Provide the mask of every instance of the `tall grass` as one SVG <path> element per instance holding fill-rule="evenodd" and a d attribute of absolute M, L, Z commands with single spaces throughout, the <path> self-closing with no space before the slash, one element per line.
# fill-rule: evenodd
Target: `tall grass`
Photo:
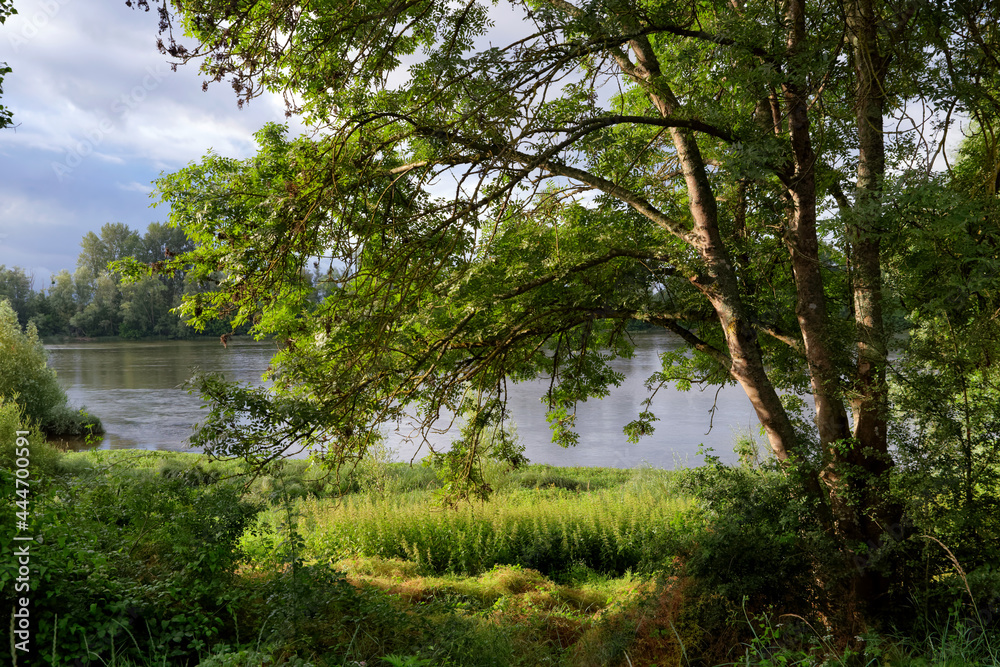
<path fill-rule="evenodd" d="M 403 559 L 416 562 L 424 574 L 480 574 L 499 564 L 521 565 L 554 576 L 581 565 L 602 573 L 619 574 L 629 571 L 651 571 L 662 567 L 677 550 L 683 511 L 690 505 L 687 499 L 662 493 L 663 479 L 652 478 L 593 492 L 572 491 L 553 485 L 547 488 L 524 489 L 516 486 L 487 502 L 442 509 L 430 492 L 411 492 L 382 497 L 371 494 L 357 494 L 338 501 L 312 498 L 300 500 L 296 506 L 305 543 L 305 557 L 325 561 L 359 556 Z M 243 546 L 259 561 L 266 561 L 281 542 L 283 517 L 276 512 L 263 515 L 258 532 L 246 535 Z"/>

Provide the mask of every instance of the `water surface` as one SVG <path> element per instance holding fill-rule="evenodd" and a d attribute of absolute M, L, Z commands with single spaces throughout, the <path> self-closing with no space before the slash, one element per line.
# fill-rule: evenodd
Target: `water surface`
<path fill-rule="evenodd" d="M 666 386 L 656 395 L 652 408 L 659 419 L 655 433 L 636 444 L 628 444 L 621 427 L 638 416 L 645 395 L 644 380 L 660 368 L 659 354 L 680 345 L 678 340 L 660 331 L 635 334 L 636 351 L 632 359 L 617 359 L 612 366 L 626 376 L 624 383 L 603 400 L 593 400 L 580 404 L 576 413 L 580 444 L 568 450 L 553 444 L 542 401 L 548 384 L 544 379 L 512 386 L 508 402 L 528 459 L 537 464 L 630 467 L 645 464 L 666 468 L 700 464 L 699 445 L 711 447 L 725 460 L 733 460 L 732 443 L 736 433 L 757 432 L 757 423 L 748 399 L 737 386 L 682 392 Z M 108 432 L 100 448 L 130 448 L 185 450 L 194 426 L 205 414 L 199 396 L 189 394 L 183 385 L 197 370 L 223 373 L 228 379 L 258 383 L 276 347 L 273 343 L 234 338 L 225 349 L 217 339 L 185 341 L 74 343 L 47 346 L 51 364 L 74 406 L 84 405 L 101 418 Z M 389 442 L 399 460 L 410 460 L 416 453 L 416 446 L 397 433 L 390 433 Z M 451 437 L 447 434 L 436 436 L 435 445 L 445 445 Z"/>

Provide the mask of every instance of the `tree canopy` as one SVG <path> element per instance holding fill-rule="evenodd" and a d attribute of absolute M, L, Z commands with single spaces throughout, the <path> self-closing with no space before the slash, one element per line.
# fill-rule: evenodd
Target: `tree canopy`
<path fill-rule="evenodd" d="M 109 263 L 127 259 L 154 265 L 176 255 L 190 251 L 193 246 L 182 229 L 153 222 L 143 235 L 120 223 L 106 223 L 98 233 L 89 232 L 83 237 L 75 273 L 65 269 L 52 277 L 48 287 L 35 291 L 32 277 L 19 267 L 7 268 L 0 264 L 0 300 L 6 299 L 14 310 L 21 325 L 34 324 L 40 336 L 70 336 L 81 337 L 114 336 L 133 339 L 152 337 L 187 338 L 197 333 L 174 310 L 181 302 L 183 295 L 214 289 L 214 283 L 189 279 L 184 269 L 168 271 L 133 282 L 122 283 L 117 275 L 109 271 Z M 202 333 L 217 336 L 231 329 L 220 322 Z"/>
<path fill-rule="evenodd" d="M 188 298 L 182 310 L 198 326 L 221 316 L 287 342 L 273 364 L 277 398 L 208 380 L 203 387 L 217 405 L 201 440 L 217 453 L 247 453 L 271 438 L 273 452 L 301 443 L 340 461 L 359 455 L 385 422 L 412 416 L 426 431 L 448 415 L 462 415 L 468 427 L 447 455 L 451 468 L 475 482 L 475 456 L 498 439 L 500 454 L 517 458 L 503 435 L 507 383 L 541 375 L 552 379 L 546 396 L 555 440 L 572 445 L 575 406 L 621 381 L 607 361 L 632 350 L 625 325 L 635 319 L 663 327 L 689 343 L 690 353 L 669 355 L 651 382 L 733 382 L 751 399 L 772 451 L 814 501 L 816 519 L 842 544 L 846 561 L 904 519 L 888 488 L 893 468 L 889 431 L 900 420 L 890 400 L 890 352 L 905 333 L 927 326 L 939 303 L 921 276 L 974 275 L 951 306 L 996 303 L 990 273 L 976 273 L 994 261 L 995 109 L 998 7 L 987 2 L 929 4 L 882 0 L 707 1 L 702 3 L 555 0 L 502 3 L 373 0 L 303 4 L 288 0 L 243 4 L 176 1 L 161 6 L 162 49 L 181 61 L 200 59 L 208 79 L 230 81 L 241 104 L 266 91 L 278 92 L 316 130 L 312 137 L 290 139 L 279 125 L 260 131 L 258 156 L 241 162 L 214 155 L 158 181 L 160 199 L 197 247 L 160 268 L 188 266 L 203 279 L 218 279 L 218 291 Z M 968 171 L 986 185 L 978 195 L 935 173 L 948 128 L 960 112 L 976 119 L 971 146 L 989 158 Z M 884 591 L 876 573 L 862 570 L 849 580 L 854 600 L 875 600 Z M 974 245 L 977 268 L 951 265 L 939 229 L 948 228 L 950 243 Z M 631 438 L 654 433 L 656 417 L 647 405 L 625 429 Z M 304 275 L 310 264 L 326 270 L 326 295 L 318 304 Z M 795 394 L 809 394 L 814 420 L 797 415 Z"/>

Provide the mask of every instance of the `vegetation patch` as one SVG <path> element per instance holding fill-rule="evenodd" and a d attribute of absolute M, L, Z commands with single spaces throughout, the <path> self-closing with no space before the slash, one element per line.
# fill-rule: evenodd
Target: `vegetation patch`
<path fill-rule="evenodd" d="M 68 399 L 65 391 L 57 381 L 55 372 L 47 366 L 47 354 L 40 340 L 34 324 L 30 323 L 22 329 L 17 316 L 8 300 L 0 299 L 0 361 L 0 401 L 17 404 L 26 423 L 38 426 L 49 436 L 73 436 L 82 437 L 92 442 L 99 440 L 104 431 L 100 419 L 88 413 L 84 408 L 72 409 L 68 406 Z"/>
<path fill-rule="evenodd" d="M 334 486 L 307 462 L 294 462 L 253 477 L 240 462 L 213 461 L 201 455 L 158 452 L 98 451 L 60 455 L 35 434 L 32 446 L 48 459 L 39 493 L 37 531 L 47 546 L 37 602 L 42 664 L 187 665 L 292 665 L 321 667 L 390 664 L 530 666 L 857 664 L 995 664 L 997 644 L 990 600 L 997 590 L 995 565 L 960 571 L 939 545 L 921 553 L 929 570 L 906 625 L 848 638 L 839 635 L 806 574 L 819 546 L 808 539 L 810 527 L 773 508 L 787 490 L 782 478 L 763 468 L 713 466 L 687 471 L 528 468 L 507 473 L 490 501 L 443 508 L 431 474 L 394 463 L 383 469 L 399 483 L 394 491 L 364 491 L 366 483 L 349 475 Z M 544 475 L 573 478 L 575 490 L 555 485 L 529 487 L 521 482 Z M 776 558 L 769 572 L 747 567 L 740 560 Z M 9 601 L 10 574 L 2 576 L 4 604 Z M 5 490 L 13 484 L 9 472 L 1 470 Z M 10 405 L 0 407 L 0 415 L 17 415 Z"/>

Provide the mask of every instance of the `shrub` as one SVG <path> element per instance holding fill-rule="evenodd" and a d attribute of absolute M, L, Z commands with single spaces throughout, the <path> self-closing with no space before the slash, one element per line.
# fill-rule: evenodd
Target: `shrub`
<path fill-rule="evenodd" d="M 391 598 L 373 588 L 352 586 L 344 575 L 326 564 L 305 565 L 293 562 L 288 569 L 265 583 L 263 590 L 265 605 L 256 612 L 265 619 L 260 623 L 264 637 L 275 644 L 284 644 L 290 651 L 302 646 L 325 655 L 339 655 L 367 661 L 383 652 L 405 648 L 414 629 L 411 619 L 393 604 Z"/>
<path fill-rule="evenodd" d="M 26 420 L 36 423 L 49 435 L 83 435 L 103 433 L 100 421 L 82 411 L 76 413 L 67 407 L 67 396 L 57 380 L 55 372 L 47 366 L 47 354 L 39 338 L 34 324 L 30 323 L 22 330 L 15 312 L 5 299 L 0 305 L 0 347 L 5 351 L 0 357 L 0 398 L 20 404 Z"/>
<path fill-rule="evenodd" d="M 0 359 L 0 396 L 8 400 L 14 400 L 21 405 L 26 417 L 41 424 L 53 409 L 64 404 L 67 399 L 56 378 L 55 372 L 47 366 L 47 357 L 34 325 L 29 323 L 26 330 L 21 330 L 16 314 L 7 300 L 0 302 L 0 346 L 5 350 Z"/>
<path fill-rule="evenodd" d="M 75 410 L 64 404 L 53 409 L 42 424 L 48 434 L 59 436 L 78 437 L 85 438 L 88 442 L 92 439 L 97 437 L 104 432 L 103 424 L 99 418 L 87 412 L 85 408 Z"/>
<path fill-rule="evenodd" d="M 183 664 L 234 634 L 231 610 L 238 605 L 241 592 L 234 584 L 240 553 L 234 548 L 239 536 L 258 509 L 241 498 L 238 483 L 206 483 L 197 475 L 160 476 L 154 468 L 107 463 L 89 468 L 81 479 L 61 478 L 33 500 L 31 533 L 38 535 L 44 566 L 32 577 L 36 589 L 32 613 L 38 624 L 37 645 L 56 646 L 58 664 L 105 664 L 117 658 L 143 661 L 154 655 L 156 664 Z M 0 605 L 10 606 L 11 587 L 3 585 L 10 572 L 0 571 Z M 3 483 L 9 487 L 9 472 L 2 470 Z"/>
<path fill-rule="evenodd" d="M 0 397 L 0 468 L 9 471 L 15 469 L 15 460 L 20 457 L 15 456 L 17 431 L 28 431 L 30 473 L 32 478 L 49 478 L 56 470 L 61 453 L 46 442 L 37 428 L 30 425 L 24 415 L 22 407 L 15 403 Z"/>
<path fill-rule="evenodd" d="M 698 500 L 700 528 L 694 532 L 691 548 L 685 562 L 685 570 L 704 590 L 721 596 L 738 606 L 745 597 L 753 603 L 779 604 L 786 611 L 808 608 L 822 593 L 816 589 L 815 568 L 836 552 L 825 536 L 820 525 L 809 520 L 811 515 L 789 477 L 776 469 L 746 466 L 734 467 L 723 465 L 712 456 L 706 466 L 688 471 L 686 483 Z"/>

